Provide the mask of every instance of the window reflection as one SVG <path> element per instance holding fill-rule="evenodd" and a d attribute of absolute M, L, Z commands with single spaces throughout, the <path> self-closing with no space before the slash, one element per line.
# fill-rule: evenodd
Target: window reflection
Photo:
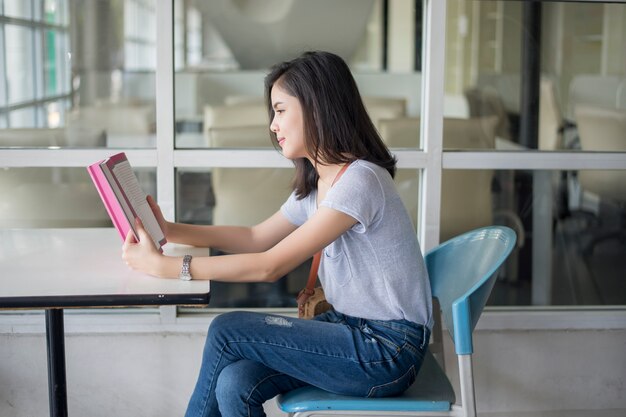
<path fill-rule="evenodd" d="M 584 180 L 588 176 L 606 179 L 621 174 L 621 185 L 624 181 L 625 172 L 592 170 L 568 171 L 446 170 L 443 175 L 441 221 L 441 241 L 477 227 L 500 223 L 513 228 L 518 236 L 518 245 L 498 274 L 498 279 L 490 300 L 491 305 L 617 305 L 626 303 L 626 286 L 623 280 L 623 273 L 626 263 L 626 197 L 623 187 L 608 194 Z M 473 180 L 462 189 L 460 178 L 476 178 L 485 177 L 484 183 Z M 480 198 L 472 198 L 481 192 Z"/>
<path fill-rule="evenodd" d="M 0 204 L 0 228 L 54 228 L 77 227 L 113 227 L 110 218 L 85 168 L 49 167 L 38 167 L 34 168 L 5 168 L 0 171 L 0 193 L 11 198 L 3 198 Z M 154 169 L 138 168 L 135 172 L 144 191 L 156 197 L 156 173 Z"/>
<path fill-rule="evenodd" d="M 208 170 L 178 169 L 177 174 L 177 205 L 178 221 L 197 224 L 242 225 L 252 226 L 261 222 L 279 210 L 281 206 L 291 193 L 291 180 L 295 171 L 290 168 L 213 168 Z M 236 284 L 215 282 L 211 282 L 212 299 L 210 307 L 296 307 L 295 296 L 305 286 L 309 263 L 307 262 L 275 283 Z M 212 255 L 216 256 L 223 255 L 220 251 L 212 250 Z"/>
<path fill-rule="evenodd" d="M 591 106 L 626 113 L 626 51 L 623 44 L 623 34 L 626 27 L 626 4 L 555 2 L 525 2 L 452 0 L 447 11 L 446 64 L 445 83 L 447 113 L 456 112 L 453 104 L 465 101 L 471 117 L 494 115 L 498 118 L 498 137 L 520 144 L 526 148 L 544 150 L 581 150 L 576 109 L 581 106 Z M 536 70 L 537 79 L 531 76 Z"/>
<path fill-rule="evenodd" d="M 325 0 L 312 3 L 304 0 L 271 0 L 271 8 L 254 1 L 186 3 L 175 6 L 175 22 L 179 27 L 175 28 L 176 62 L 175 86 L 177 135 L 176 144 L 178 148 L 208 147 L 268 147 L 267 133 L 268 119 L 263 97 L 263 79 L 271 65 L 296 56 L 305 50 L 320 49 L 332 51 L 344 57 L 353 70 L 367 109 L 376 126 L 380 129 L 384 120 L 420 116 L 421 76 L 416 70 L 415 50 L 422 50 L 417 46 L 416 19 L 421 18 L 421 2 L 395 2 L 385 13 L 383 0 Z M 240 140 L 225 141 L 218 138 L 239 136 Z M 197 43 L 199 30 L 203 34 L 201 49 Z"/>
<path fill-rule="evenodd" d="M 156 142 L 155 89 L 156 45 L 156 4 L 154 0 L 122 0 L 90 1 L 46 0 L 41 2 L 5 1 L 0 16 L 0 29 L 4 34 L 4 51 L 0 71 L 6 82 L 0 92 L 0 103 L 7 104 L 2 110 L 5 123 L 0 131 L 1 146 L 118 147 L 133 148 L 154 147 Z M 42 130 L 36 136 L 57 136 L 55 143 L 43 143 L 37 139 L 32 140 L 30 129 Z"/>

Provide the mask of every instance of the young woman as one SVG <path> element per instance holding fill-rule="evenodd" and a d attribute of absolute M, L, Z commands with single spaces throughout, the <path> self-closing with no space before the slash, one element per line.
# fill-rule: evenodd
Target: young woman
<path fill-rule="evenodd" d="M 414 381 L 426 351 L 432 323 L 431 295 L 427 273 L 411 221 L 394 186 L 395 160 L 381 140 L 366 112 L 355 82 L 347 65 L 339 56 L 325 52 L 307 52 L 296 59 L 276 65 L 266 77 L 265 86 L 272 140 L 295 165 L 294 191 L 278 212 L 255 227 L 183 225 L 165 221 L 157 205 L 149 199 L 168 241 L 215 248 L 231 254 L 183 261 L 181 257 L 167 257 L 157 252 L 141 228 L 138 243 L 129 235 L 124 245 L 123 257 L 130 267 L 159 277 L 177 278 L 184 261 L 193 279 L 239 282 L 275 281 L 320 251 L 324 250 L 318 275 L 333 310 L 309 320 L 250 312 L 225 313 L 215 318 L 209 328 L 199 376 L 186 416 L 264 416 L 262 403 L 278 394 L 310 384 L 335 393 L 359 396 L 387 396 L 401 393 Z"/>

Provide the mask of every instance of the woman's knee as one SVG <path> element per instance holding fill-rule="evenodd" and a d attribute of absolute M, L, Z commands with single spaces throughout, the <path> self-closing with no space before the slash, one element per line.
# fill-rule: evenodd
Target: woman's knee
<path fill-rule="evenodd" d="M 218 340 L 236 329 L 238 324 L 243 323 L 245 312 L 239 312 L 235 311 L 221 314 L 213 318 L 208 330 L 207 337 L 207 341 Z"/>
<path fill-rule="evenodd" d="M 209 327 L 209 332 L 214 332 L 218 333 L 227 330 L 235 328 L 239 326 L 246 321 L 253 317 L 257 315 L 257 313 L 246 312 L 242 311 L 234 311 L 232 312 L 222 313 L 214 318 L 211 323 Z"/>

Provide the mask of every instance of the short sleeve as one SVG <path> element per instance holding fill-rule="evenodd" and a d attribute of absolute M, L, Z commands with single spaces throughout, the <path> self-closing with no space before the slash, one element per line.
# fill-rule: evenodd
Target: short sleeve
<path fill-rule="evenodd" d="M 289 222 L 297 226 L 299 226 L 306 222 L 307 218 L 308 218 L 306 210 L 305 200 L 308 199 L 298 200 L 294 191 L 292 193 L 286 201 L 281 207 L 281 212 L 286 218 Z"/>
<path fill-rule="evenodd" d="M 357 163 L 355 166 L 348 169 L 344 175 L 329 191 L 321 205 L 327 207 L 340 211 L 353 217 L 359 223 L 352 229 L 357 232 L 363 233 L 381 218 L 384 205 L 384 192 L 378 174 L 371 167 Z"/>

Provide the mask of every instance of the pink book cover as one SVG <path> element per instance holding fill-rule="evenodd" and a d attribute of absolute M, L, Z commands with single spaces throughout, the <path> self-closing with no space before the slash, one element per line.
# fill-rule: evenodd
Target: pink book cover
<path fill-rule="evenodd" d="M 124 151 L 86 167 L 114 224 L 123 241 L 131 229 L 137 241 L 138 235 L 134 227 L 134 219 L 141 218 L 153 242 L 158 250 L 162 252 L 162 247 L 166 241 L 156 219 L 152 214 L 151 210 L 144 200 L 143 216 L 138 212 L 131 202 L 118 178 L 114 173 L 115 166 L 121 163 L 129 164 Z M 135 177 L 134 181 L 137 188 L 134 192 L 138 192 L 143 194 Z M 114 189 L 115 187 L 119 190 L 122 201 L 119 200 Z M 141 206 L 138 210 L 142 210 Z"/>
<path fill-rule="evenodd" d="M 96 188 L 114 225 L 123 240 L 125 240 L 129 230 L 131 230 L 131 226 L 120 205 L 100 166 L 103 161 L 99 161 L 87 167 L 87 169 Z"/>

